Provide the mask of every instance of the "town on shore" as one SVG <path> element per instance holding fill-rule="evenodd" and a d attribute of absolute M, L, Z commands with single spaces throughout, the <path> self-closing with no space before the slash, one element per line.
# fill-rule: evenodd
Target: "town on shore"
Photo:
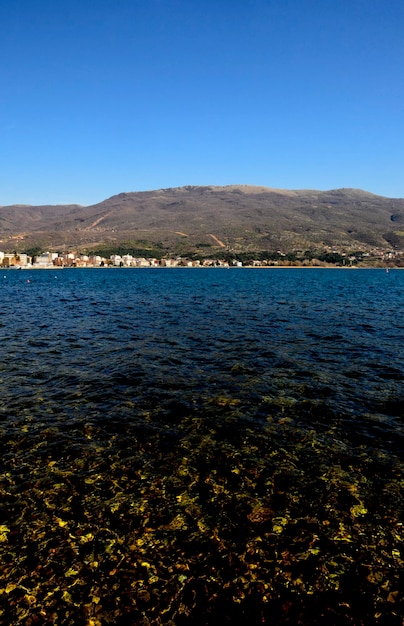
<path fill-rule="evenodd" d="M 319 253 L 291 253 L 287 254 L 280 251 L 270 254 L 261 253 L 258 258 L 249 258 L 248 253 L 233 255 L 229 254 L 226 258 L 214 258 L 194 259 L 178 256 L 171 258 L 137 257 L 130 254 L 112 254 L 108 258 L 98 255 L 90 255 L 73 252 L 60 253 L 56 252 L 43 252 L 34 256 L 30 256 L 26 253 L 7 253 L 0 251 L 0 266 L 4 268 L 25 269 L 32 269 L 104 267 L 273 267 L 404 267 L 404 251 L 386 251 L 382 249 L 376 249 L 370 252 L 362 251 L 355 253 L 340 252 L 332 249 Z"/>

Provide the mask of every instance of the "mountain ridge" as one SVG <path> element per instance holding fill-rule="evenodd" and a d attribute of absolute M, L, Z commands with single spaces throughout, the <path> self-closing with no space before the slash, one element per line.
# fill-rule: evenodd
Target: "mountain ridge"
<path fill-rule="evenodd" d="M 361 248 L 404 249 L 404 198 L 389 198 L 354 188 L 341 188 L 322 191 L 309 189 L 291 190 L 248 185 L 204 186 L 189 185 L 185 186 L 134 192 L 121 192 L 94 204 L 84 206 L 77 204 L 16 205 L 0 206 L 0 249 L 23 251 L 33 246 L 55 250 L 73 248 L 90 250 L 105 245 L 129 246 L 164 250 L 168 253 L 185 254 L 202 250 L 208 252 L 220 247 L 217 241 L 234 251 L 267 251 L 280 250 L 286 253 L 297 249 L 337 247 L 346 249 Z"/>

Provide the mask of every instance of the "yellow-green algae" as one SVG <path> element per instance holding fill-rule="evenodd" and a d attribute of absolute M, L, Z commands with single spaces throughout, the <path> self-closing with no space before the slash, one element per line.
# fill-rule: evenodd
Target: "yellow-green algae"
<path fill-rule="evenodd" d="M 264 397 L 259 422 L 245 418 L 239 399 L 223 396 L 208 399 L 203 410 L 190 410 L 169 416 L 153 409 L 122 424 L 106 420 L 71 423 L 68 430 L 25 422 L 12 433 L 3 432 L 3 473 L 1 479 L 0 561 L 0 623 L 30 626 L 44 624 L 101 626 L 105 624 L 296 624 L 403 625 L 403 465 L 398 452 L 389 454 L 378 446 L 353 445 L 341 425 L 312 427 L 281 397 L 278 414 Z"/>

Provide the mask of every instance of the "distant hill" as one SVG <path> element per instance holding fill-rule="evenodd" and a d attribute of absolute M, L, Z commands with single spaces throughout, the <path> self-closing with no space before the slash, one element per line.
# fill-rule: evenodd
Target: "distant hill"
<path fill-rule="evenodd" d="M 159 251 L 171 254 L 208 253 L 226 249 L 236 252 L 275 251 L 279 250 L 286 253 L 296 250 L 319 249 L 330 246 L 356 250 L 362 248 L 404 249 L 404 199 L 391 199 L 355 189 L 339 189 L 327 191 L 305 190 L 285 190 L 243 185 L 220 186 L 190 186 L 142 192 L 121 193 L 92 206 L 67 205 L 43 206 L 12 205 L 0 207 L 0 250 L 21 252 L 37 247 L 43 249 L 89 251 L 104 248 L 125 247 L 142 250 Z"/>

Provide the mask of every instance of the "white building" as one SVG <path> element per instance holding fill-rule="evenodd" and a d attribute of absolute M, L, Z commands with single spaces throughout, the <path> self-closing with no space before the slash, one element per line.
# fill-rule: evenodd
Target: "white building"
<path fill-rule="evenodd" d="M 36 257 L 35 260 L 34 266 L 37 267 L 52 267 L 53 265 L 53 261 L 58 257 L 57 253 L 44 252 Z"/>

